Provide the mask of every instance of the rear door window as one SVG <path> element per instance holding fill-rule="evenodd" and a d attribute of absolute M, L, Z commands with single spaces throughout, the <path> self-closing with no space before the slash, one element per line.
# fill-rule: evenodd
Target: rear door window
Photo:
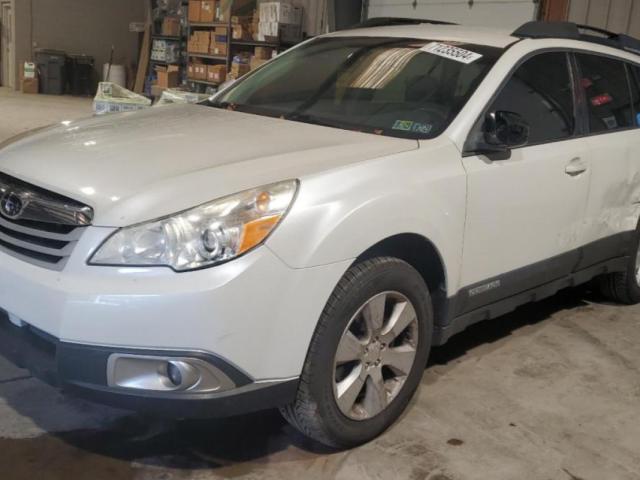
<path fill-rule="evenodd" d="M 580 71 L 580 83 L 585 92 L 588 111 L 590 132 L 597 133 L 614 131 L 629 128 L 635 125 L 634 112 L 625 64 L 621 61 L 596 55 L 577 53 L 576 57 Z"/>
<path fill-rule="evenodd" d="M 627 64 L 627 70 L 629 74 L 629 78 L 631 86 L 631 93 L 634 110 L 635 119 L 633 119 L 636 127 L 640 127 L 640 67 L 632 64 Z"/>

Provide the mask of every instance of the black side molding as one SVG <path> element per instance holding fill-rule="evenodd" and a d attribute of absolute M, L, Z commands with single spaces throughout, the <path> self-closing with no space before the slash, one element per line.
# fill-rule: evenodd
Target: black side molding
<path fill-rule="evenodd" d="M 435 327 L 433 344 L 437 346 L 443 345 L 453 336 L 464 331 L 470 326 L 479 322 L 496 318 L 511 312 L 523 305 L 550 297 L 563 289 L 577 286 L 583 284 L 600 275 L 614 272 L 625 271 L 629 262 L 629 257 L 620 257 L 597 264 L 585 269 L 550 282 L 484 306 L 454 318 L 449 324 Z"/>

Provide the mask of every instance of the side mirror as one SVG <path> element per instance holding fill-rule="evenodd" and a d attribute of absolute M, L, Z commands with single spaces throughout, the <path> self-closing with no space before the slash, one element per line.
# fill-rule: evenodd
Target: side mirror
<path fill-rule="evenodd" d="M 505 111 L 497 111 L 487 114 L 485 121 L 483 130 L 485 143 L 492 149 L 503 151 L 523 146 L 528 143 L 530 132 L 529 124 L 517 113 Z"/>

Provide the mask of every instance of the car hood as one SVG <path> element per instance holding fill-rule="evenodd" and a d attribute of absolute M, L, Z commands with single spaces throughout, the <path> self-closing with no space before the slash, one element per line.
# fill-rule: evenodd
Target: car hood
<path fill-rule="evenodd" d="M 95 209 L 94 225 L 116 227 L 129 225 L 175 213 L 239 191 L 283 180 L 303 177 L 349 164 L 418 148 L 418 141 L 398 139 L 194 105 L 178 105 L 59 124 L 12 143 L 0 151 L 0 171 L 23 180 L 88 204 Z"/>

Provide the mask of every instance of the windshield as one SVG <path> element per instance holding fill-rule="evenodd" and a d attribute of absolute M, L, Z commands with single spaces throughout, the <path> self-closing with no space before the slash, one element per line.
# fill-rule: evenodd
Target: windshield
<path fill-rule="evenodd" d="M 397 137 L 417 139 L 433 138 L 443 132 L 460 111 L 502 52 L 499 48 L 458 43 L 391 38 L 352 37 L 330 37 L 317 39 L 285 53 L 261 69 L 249 75 L 207 105 L 292 120 Z"/>

